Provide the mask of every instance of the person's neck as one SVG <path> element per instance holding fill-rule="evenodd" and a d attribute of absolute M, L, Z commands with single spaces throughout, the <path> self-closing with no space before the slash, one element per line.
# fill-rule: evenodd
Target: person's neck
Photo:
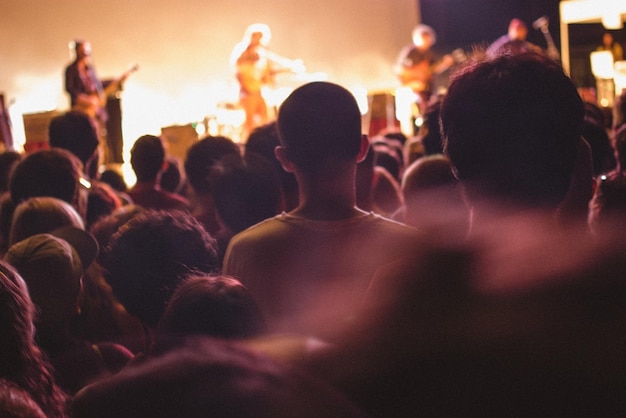
<path fill-rule="evenodd" d="M 135 184 L 134 189 L 139 189 L 143 190 L 148 189 L 160 189 L 160 186 L 158 182 L 158 178 L 153 180 L 147 180 L 137 181 Z"/>
<path fill-rule="evenodd" d="M 356 207 L 356 200 L 354 168 L 334 172 L 332 175 L 316 175 L 308 176 L 301 173 L 295 173 L 298 179 L 300 204 L 289 214 L 313 220 L 344 220 L 365 214 Z"/>

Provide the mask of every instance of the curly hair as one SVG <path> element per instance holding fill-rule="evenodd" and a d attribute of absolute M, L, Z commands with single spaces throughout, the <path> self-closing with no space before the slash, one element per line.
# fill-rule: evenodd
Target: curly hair
<path fill-rule="evenodd" d="M 56 384 L 54 379 L 52 367 L 36 343 L 34 337 L 35 332 L 33 322 L 35 308 L 31 300 L 25 283 L 16 271 L 6 263 L 0 261 L 0 377 L 11 381 L 27 391 L 42 409 L 48 417 L 66 417 L 66 396 Z"/>
<path fill-rule="evenodd" d="M 200 223 L 187 212 L 146 210 L 134 216 L 113 235 L 102 259 L 103 266 L 106 270 L 105 276 L 116 295 L 129 312 L 151 326 L 155 326 L 163 313 L 167 302 L 177 286 L 187 274 L 196 271 L 208 273 L 217 271 L 219 265 L 216 242 L 203 228 Z"/>

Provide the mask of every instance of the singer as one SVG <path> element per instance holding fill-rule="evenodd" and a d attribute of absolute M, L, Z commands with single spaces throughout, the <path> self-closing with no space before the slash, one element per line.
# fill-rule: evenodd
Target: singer
<path fill-rule="evenodd" d="M 548 29 L 549 21 L 547 16 L 543 16 L 533 21 L 533 28 L 541 31 L 546 41 L 547 46 L 546 55 L 550 58 L 556 61 L 560 61 L 560 54 L 556 46 Z"/>
<path fill-rule="evenodd" d="M 505 53 L 512 54 L 532 51 L 541 53 L 542 51 L 540 47 L 527 41 L 528 29 L 527 25 L 520 19 L 515 18 L 510 21 L 507 34 L 500 37 L 496 40 L 487 48 L 486 53 L 488 57 L 494 57 Z"/>
<path fill-rule="evenodd" d="M 282 72 L 300 73 L 304 71 L 302 60 L 292 60 L 279 55 L 271 51 L 268 46 L 271 38 L 271 32 L 268 25 L 261 23 L 256 23 L 248 26 L 244 34 L 243 40 L 235 45 L 231 53 L 230 64 L 234 71 L 240 87 L 240 105 L 244 109 L 246 117 L 242 137 L 247 137 L 254 128 L 268 122 L 268 112 L 267 105 L 263 96 L 263 88 L 272 84 L 275 75 Z"/>

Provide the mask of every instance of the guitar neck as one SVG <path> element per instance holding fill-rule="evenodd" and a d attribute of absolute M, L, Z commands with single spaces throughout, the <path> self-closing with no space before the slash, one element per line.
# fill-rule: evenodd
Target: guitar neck
<path fill-rule="evenodd" d="M 122 83 L 133 73 L 138 70 L 138 66 L 134 64 L 134 66 L 124 73 L 119 77 L 111 81 L 103 90 L 102 94 L 106 97 L 111 95 L 117 91 L 121 89 Z"/>

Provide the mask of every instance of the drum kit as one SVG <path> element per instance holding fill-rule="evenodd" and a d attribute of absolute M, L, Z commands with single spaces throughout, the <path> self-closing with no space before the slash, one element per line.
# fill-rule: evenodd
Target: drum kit
<path fill-rule="evenodd" d="M 218 101 L 210 113 L 205 116 L 203 120 L 197 123 L 201 134 L 216 136 L 226 136 L 237 142 L 246 142 L 242 136 L 245 119 L 245 112 L 239 101 L 239 84 L 234 81 L 227 94 Z M 263 87 L 262 94 L 267 104 L 270 121 L 277 117 L 278 108 L 291 92 L 301 85 L 314 81 L 322 81 L 327 79 L 326 73 L 320 72 L 311 73 L 305 72 L 298 73 L 286 73 L 279 76 L 279 80 L 272 84 Z"/>

